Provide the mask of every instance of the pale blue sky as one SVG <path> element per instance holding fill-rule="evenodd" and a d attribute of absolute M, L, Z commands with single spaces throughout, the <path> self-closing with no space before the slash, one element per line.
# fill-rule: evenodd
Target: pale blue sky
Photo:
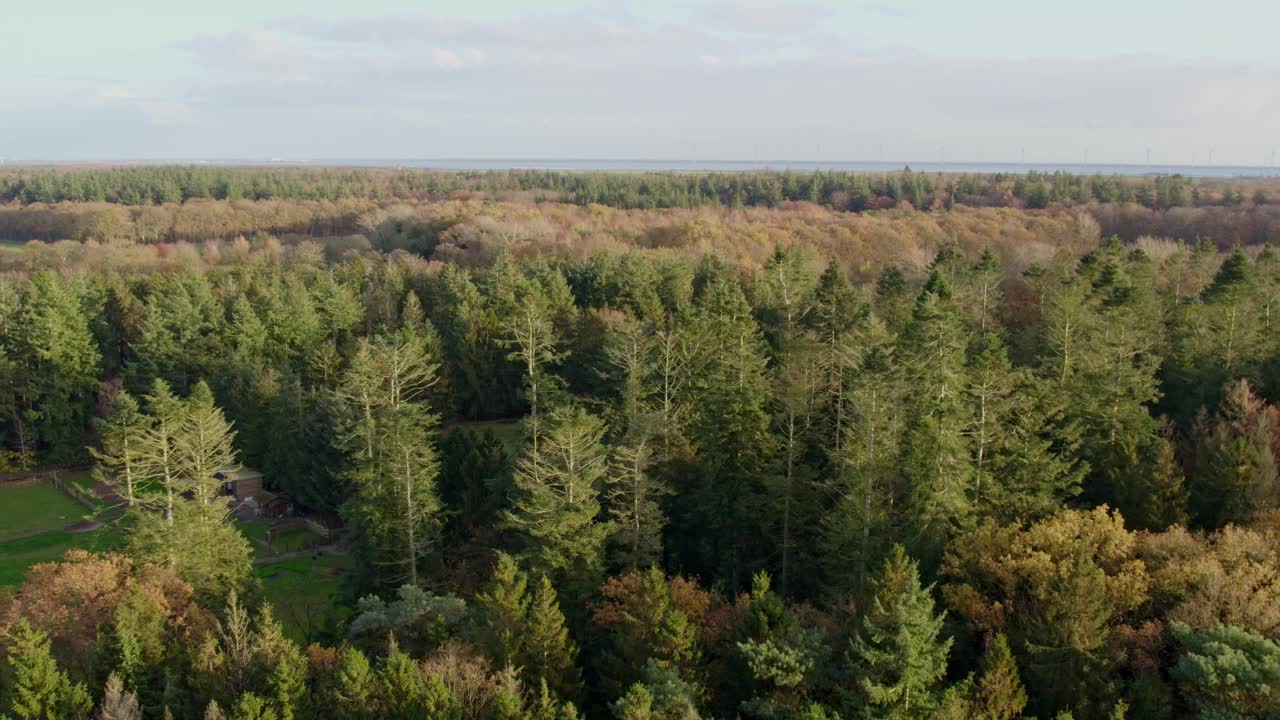
<path fill-rule="evenodd" d="M 1078 0 L 1054 3 L 1031 0 L 862 0 L 795 2 L 760 0 L 542 1 L 222 0 L 205 4 L 152 0 L 47 0 L 4 10 L 0 41 L 9 62 L 0 80 L 0 156 L 10 159 L 522 157 L 893 160 L 1004 160 L 1081 161 L 1141 162 L 1149 146 L 1154 162 L 1206 162 L 1261 164 L 1280 143 L 1280 3 L 1259 0 L 1212 3 L 1184 0 Z"/>

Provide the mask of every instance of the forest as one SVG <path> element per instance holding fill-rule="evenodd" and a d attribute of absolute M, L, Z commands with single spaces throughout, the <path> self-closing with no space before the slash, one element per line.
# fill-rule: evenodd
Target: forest
<path fill-rule="evenodd" d="M 14 720 L 437 718 L 448 720 L 966 718 L 1280 718 L 1280 260 L 1273 188 L 1264 183 L 1131 178 L 722 175 L 655 178 L 624 175 L 132 168 L 8 171 L 0 176 L 0 223 L 109 214 L 121 222 L 110 234 L 6 229 L 22 244 L 0 249 L 0 478 L 53 468 L 88 467 L 117 505 L 94 540 L 24 568 L 22 579 L 0 590 L 0 716 Z M 305 563 L 334 551 L 350 561 L 325 606 L 297 628 L 263 578 L 257 547 L 224 496 L 224 467 L 260 468 L 268 488 L 342 529 L 334 550 L 290 553 Z M 904 179 L 939 199 L 850 206 L 839 187 Z M 724 188 L 766 182 L 783 192 L 776 200 L 725 202 Z M 178 231 L 175 217 L 214 206 L 228 222 Z M 965 196 L 1004 196 L 1003 203 L 947 201 L 966 182 Z M 1161 229 L 1200 223 L 1216 232 L 1199 238 Z M 0 564 L 17 542 L 0 526 Z M 1098 198 L 1102 184 L 1133 197 Z M 164 229 L 140 237 L 148 216 Z M 1026 200 L 1037 184 L 1051 197 Z"/>

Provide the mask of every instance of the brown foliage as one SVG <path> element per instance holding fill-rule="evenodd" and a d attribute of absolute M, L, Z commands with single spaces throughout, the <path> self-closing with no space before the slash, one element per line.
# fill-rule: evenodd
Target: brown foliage
<path fill-rule="evenodd" d="M 98 632 L 112 622 L 116 609 L 132 590 L 139 590 L 166 618 L 168 629 L 180 643 L 193 645 L 210 632 L 215 624 L 213 614 L 193 603 L 191 587 L 167 569 L 148 565 L 138 565 L 128 558 L 112 553 L 94 554 L 81 550 L 70 550 L 62 561 L 37 565 L 28 570 L 26 582 L 18 591 L 0 619 L 0 628 L 22 619 L 50 635 L 54 651 L 60 662 L 77 677 L 91 677 L 97 657 Z"/>

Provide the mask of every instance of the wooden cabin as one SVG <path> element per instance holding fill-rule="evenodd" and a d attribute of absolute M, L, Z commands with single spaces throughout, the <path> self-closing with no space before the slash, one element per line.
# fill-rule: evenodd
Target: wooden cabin
<path fill-rule="evenodd" d="M 261 472 L 246 466 L 230 466 L 218 469 L 216 476 L 223 481 L 224 493 L 232 496 L 241 501 L 247 498 L 260 496 L 263 489 L 263 476 Z"/>

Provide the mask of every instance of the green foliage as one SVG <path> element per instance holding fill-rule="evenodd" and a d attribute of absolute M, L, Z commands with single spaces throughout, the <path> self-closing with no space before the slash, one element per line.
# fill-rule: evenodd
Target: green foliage
<path fill-rule="evenodd" d="M 14 720 L 81 720 L 87 716 L 93 704 L 88 691 L 83 684 L 73 683 L 59 667 L 50 650 L 49 637 L 44 633 L 35 629 L 25 620 L 20 620 L 8 628 L 5 649 L 5 659 L 0 678 L 0 705 Z"/>
<path fill-rule="evenodd" d="M 350 460 L 345 477 L 357 491 L 344 507 L 345 513 L 365 533 L 375 560 L 375 576 L 384 584 L 419 583 L 419 563 L 433 548 L 441 523 L 441 507 L 435 487 L 440 464 L 430 436 L 439 421 L 427 405 L 427 394 L 439 379 L 427 336 L 407 327 L 392 335 L 385 335 L 361 343 L 337 391 L 345 407 L 340 441 Z"/>
<path fill-rule="evenodd" d="M 917 717 L 936 708 L 940 699 L 940 682 L 946 670 L 946 661 L 953 640 L 939 637 L 946 615 L 935 614 L 931 588 L 921 586 L 916 563 L 906 556 L 902 546 L 895 546 L 875 581 L 872 605 L 864 617 L 861 628 L 852 641 L 848 661 L 854 684 L 850 689 L 851 708 L 861 707 L 867 717 L 904 718 Z"/>
<path fill-rule="evenodd" d="M 503 514 L 506 525 L 520 533 L 524 540 L 522 558 L 533 572 L 578 584 L 594 584 L 603 568 L 603 546 L 612 529 L 609 523 L 599 521 L 601 488 L 608 469 L 608 459 L 602 442 L 604 427 L 600 420 L 577 406 L 559 406 L 550 413 L 545 433 L 539 441 L 531 441 L 523 458 L 517 463 L 514 478 L 516 493 L 512 508 Z"/>
<path fill-rule="evenodd" d="M 357 610 L 349 626 L 348 635 L 352 641 L 366 649 L 381 647 L 391 633 L 411 654 L 420 655 L 442 644 L 460 625 L 466 614 L 467 606 L 465 601 L 452 595 L 433 595 L 413 585 L 403 585 L 397 592 L 397 599 L 389 603 L 376 596 L 367 596 L 358 601 Z"/>
<path fill-rule="evenodd" d="M 1280 646 L 1274 641 L 1242 628 L 1226 625 L 1218 625 L 1206 630 L 1194 630 L 1183 623 L 1174 622 L 1171 629 L 1184 651 L 1170 672 L 1186 697 L 1193 703 L 1201 718 L 1280 718 Z"/>
<path fill-rule="evenodd" d="M 530 602 L 525 623 L 519 663 L 526 680 L 531 685 L 536 681 L 544 688 L 548 688 L 561 698 L 571 700 L 577 696 L 580 690 L 580 671 L 576 664 L 577 649 L 566 628 L 555 590 L 549 580 L 543 575 Z"/>

